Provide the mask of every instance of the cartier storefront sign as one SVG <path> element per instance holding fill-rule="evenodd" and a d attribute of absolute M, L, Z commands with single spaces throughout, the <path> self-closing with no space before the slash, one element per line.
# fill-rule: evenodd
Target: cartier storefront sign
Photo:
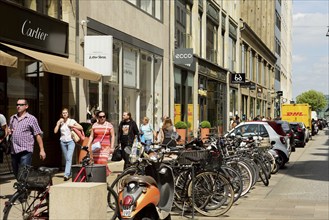
<path fill-rule="evenodd" d="M 0 42 L 12 44 L 23 47 L 62 56 L 68 56 L 68 25 L 67 23 L 39 13 L 29 9 L 8 2 L 0 1 Z"/>

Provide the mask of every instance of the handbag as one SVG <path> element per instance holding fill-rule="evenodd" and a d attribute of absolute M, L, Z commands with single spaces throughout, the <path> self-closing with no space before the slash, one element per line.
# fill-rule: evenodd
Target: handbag
<path fill-rule="evenodd" d="M 71 136 L 74 141 L 74 142 L 78 143 L 80 140 L 80 138 L 75 130 L 72 129 L 71 132 Z"/>
<path fill-rule="evenodd" d="M 81 141 L 81 142 L 85 139 L 85 135 L 83 131 L 84 130 L 80 130 L 74 127 L 72 128 L 71 129 L 71 136 L 74 141 L 75 142 L 77 143 Z"/>
<path fill-rule="evenodd" d="M 91 147 L 92 147 L 92 151 L 94 152 L 100 149 L 101 149 L 101 144 L 98 140 L 98 142 L 93 143 Z"/>
<path fill-rule="evenodd" d="M 116 146 L 118 147 L 115 147 L 114 152 L 113 150 L 111 161 L 121 161 L 122 159 L 122 151 L 120 146 Z"/>
<path fill-rule="evenodd" d="M 101 149 L 101 143 L 103 140 L 107 131 L 108 125 L 106 125 L 106 128 L 102 137 L 100 141 L 96 142 L 95 142 L 91 145 L 92 149 L 92 152 L 94 152 Z"/>

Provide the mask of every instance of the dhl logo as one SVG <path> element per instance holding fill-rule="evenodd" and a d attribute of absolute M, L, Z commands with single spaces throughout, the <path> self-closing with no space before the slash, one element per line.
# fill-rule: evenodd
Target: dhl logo
<path fill-rule="evenodd" d="M 286 116 L 304 116 L 303 113 L 304 112 L 288 112 L 287 111 Z"/>

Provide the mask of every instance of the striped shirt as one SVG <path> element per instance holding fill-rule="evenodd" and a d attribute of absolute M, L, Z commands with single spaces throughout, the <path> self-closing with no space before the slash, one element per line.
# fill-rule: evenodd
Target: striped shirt
<path fill-rule="evenodd" d="M 26 113 L 23 118 L 22 117 L 19 121 L 19 118 L 17 114 L 11 116 L 9 123 L 10 121 L 9 127 L 11 131 L 11 140 L 13 144 L 13 149 L 12 147 L 11 151 L 12 154 L 16 154 L 24 151 L 33 152 L 34 142 L 34 136 L 38 135 L 38 134 L 42 135 L 42 131 L 40 127 L 36 118 L 32 115 L 28 113 Z"/>

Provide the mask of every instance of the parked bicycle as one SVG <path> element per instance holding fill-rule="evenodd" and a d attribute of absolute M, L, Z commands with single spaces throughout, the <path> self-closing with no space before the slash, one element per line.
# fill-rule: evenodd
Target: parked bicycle
<path fill-rule="evenodd" d="M 3 212 L 3 220 L 24 219 L 22 220 L 39 219 L 49 219 L 49 193 L 50 189 L 53 184 L 52 177 L 58 172 L 58 168 L 41 167 L 37 168 L 30 166 L 25 166 L 20 168 L 17 180 L 17 182 L 13 184 L 16 191 L 6 203 Z M 87 147 L 82 147 L 82 150 L 87 152 L 86 156 L 82 160 L 82 165 L 77 175 L 72 182 L 88 182 L 92 174 L 87 174 L 86 167 L 91 164 L 90 154 Z M 114 190 L 109 186 L 107 186 L 108 198 L 111 198 L 111 204 L 107 204 L 112 209 L 108 211 L 108 219 L 116 219 L 118 215 L 118 197 Z"/>
<path fill-rule="evenodd" d="M 3 220 L 22 219 L 26 220 L 29 219 L 49 219 L 49 194 L 50 186 L 53 185 L 52 178 L 58 170 L 58 168 L 41 167 L 37 169 L 31 166 L 25 166 L 20 168 L 18 176 L 18 181 L 14 183 L 14 187 L 16 191 L 9 200 L 5 202 L 5 207 L 3 211 Z"/>

